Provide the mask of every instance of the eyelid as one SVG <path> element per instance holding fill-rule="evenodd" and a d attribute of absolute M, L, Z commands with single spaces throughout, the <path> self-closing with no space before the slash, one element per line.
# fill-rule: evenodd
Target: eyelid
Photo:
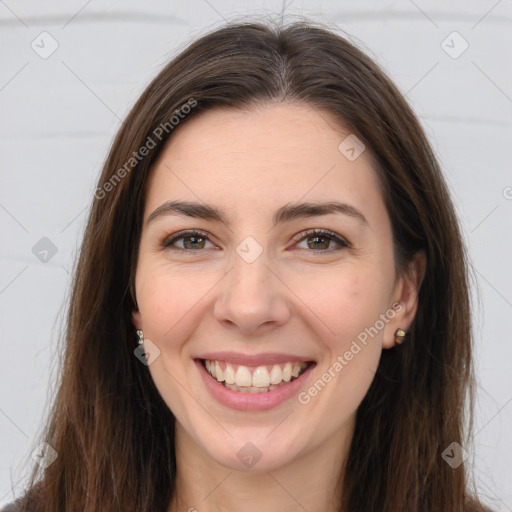
<path fill-rule="evenodd" d="M 341 246 L 345 248 L 350 248 L 351 244 L 345 238 L 333 231 L 323 228 L 313 228 L 306 230 L 299 233 L 292 238 L 295 241 L 300 242 L 305 239 L 311 236 L 316 235 L 324 235 L 336 242 Z M 327 250 L 311 251 L 307 252 L 326 253 L 333 252 L 332 248 Z"/>
<path fill-rule="evenodd" d="M 181 238 L 191 237 L 196 236 L 203 238 L 213 243 L 211 240 L 211 235 L 205 231 L 197 229 L 185 229 L 177 232 L 167 237 L 162 241 L 161 246 L 164 248 L 170 247 L 172 243 Z M 174 249 L 188 252 L 192 252 L 191 250 L 176 248 Z"/>
<path fill-rule="evenodd" d="M 312 228 L 300 232 L 292 237 L 292 240 L 298 243 L 311 236 L 316 235 L 324 235 L 337 243 L 342 248 L 351 248 L 352 246 L 346 239 L 337 233 L 324 228 Z M 189 229 L 179 231 L 165 238 L 161 244 L 162 248 L 169 248 L 173 242 L 182 238 L 192 237 L 196 236 L 204 239 L 212 243 L 211 235 L 205 231 L 198 229 Z M 330 253 L 340 249 L 336 249 L 312 250 L 300 249 L 311 253 Z M 173 246 L 173 250 L 188 253 L 199 252 L 202 250 L 184 249 Z"/>

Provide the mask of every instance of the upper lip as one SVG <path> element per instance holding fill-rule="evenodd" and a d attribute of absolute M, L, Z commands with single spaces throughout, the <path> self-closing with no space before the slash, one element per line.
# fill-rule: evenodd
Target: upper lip
<path fill-rule="evenodd" d="M 200 355 L 195 359 L 226 361 L 224 362 L 246 366 L 261 366 L 291 362 L 314 362 L 310 357 L 305 357 L 292 354 L 280 353 L 264 353 L 253 355 L 245 354 L 237 352 L 224 351 L 222 352 L 211 352 Z"/>

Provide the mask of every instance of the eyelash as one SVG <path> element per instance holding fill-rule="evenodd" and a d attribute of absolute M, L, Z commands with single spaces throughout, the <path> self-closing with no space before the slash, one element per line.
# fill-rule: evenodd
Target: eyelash
<path fill-rule="evenodd" d="M 339 235 L 329 230 L 323 229 L 309 229 L 294 236 L 292 239 L 298 243 L 313 236 L 321 236 L 326 238 L 339 244 L 339 249 L 328 249 L 316 250 L 300 249 L 308 252 L 320 254 L 330 253 L 345 248 L 350 248 L 351 244 Z M 182 253 L 189 253 L 197 252 L 201 250 L 196 251 L 192 249 L 185 249 L 171 246 L 178 240 L 193 237 L 197 237 L 211 242 L 207 233 L 199 230 L 186 230 L 177 233 L 165 239 L 161 244 L 162 248 L 171 248 Z"/>

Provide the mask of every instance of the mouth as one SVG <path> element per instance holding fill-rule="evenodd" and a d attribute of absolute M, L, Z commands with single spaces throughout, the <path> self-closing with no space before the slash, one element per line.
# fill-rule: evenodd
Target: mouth
<path fill-rule="evenodd" d="M 313 361 L 290 361 L 268 365 L 254 366 L 248 366 L 215 359 L 199 359 L 198 361 L 203 367 L 210 378 L 225 388 L 238 393 L 255 394 L 268 393 L 279 388 L 285 387 L 294 381 L 299 379 L 311 368 L 317 364 Z"/>

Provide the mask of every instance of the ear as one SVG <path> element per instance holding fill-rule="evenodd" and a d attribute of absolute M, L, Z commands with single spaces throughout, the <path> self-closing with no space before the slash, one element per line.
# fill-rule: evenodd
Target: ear
<path fill-rule="evenodd" d="M 399 328 L 407 332 L 415 317 L 418 306 L 418 297 L 420 288 L 425 274 L 426 266 L 426 256 L 424 251 L 418 251 L 397 279 L 394 288 L 390 306 L 395 312 L 394 317 L 387 323 L 384 331 L 383 348 L 391 348 L 396 345 L 394 333 Z"/>
<path fill-rule="evenodd" d="M 132 322 L 135 327 L 135 329 L 142 329 L 142 324 L 140 311 L 137 309 L 133 309 L 132 312 Z"/>

